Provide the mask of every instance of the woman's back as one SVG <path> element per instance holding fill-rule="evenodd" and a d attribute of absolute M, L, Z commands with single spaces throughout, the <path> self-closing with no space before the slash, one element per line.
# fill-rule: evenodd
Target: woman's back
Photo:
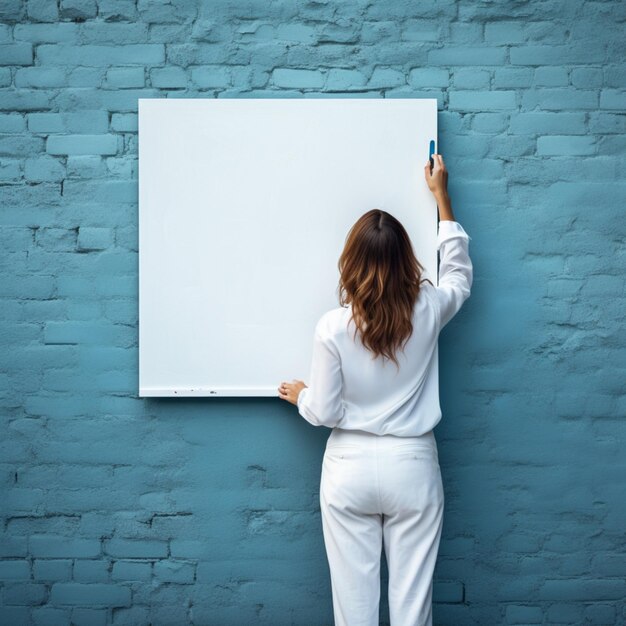
<path fill-rule="evenodd" d="M 441 420 L 437 371 L 438 363 L 437 341 L 440 331 L 459 310 L 470 294 L 473 272 L 468 247 L 469 236 L 457 221 L 442 220 L 439 227 L 438 246 L 440 253 L 439 283 L 436 287 L 424 280 L 413 310 L 413 331 L 403 349 L 396 352 L 399 368 L 391 361 L 373 355 L 356 336 L 351 306 L 332 309 L 323 315 L 316 326 L 310 387 L 303 389 L 298 399 L 299 413 L 312 424 L 408 437 L 420 435 L 432 429 Z"/>

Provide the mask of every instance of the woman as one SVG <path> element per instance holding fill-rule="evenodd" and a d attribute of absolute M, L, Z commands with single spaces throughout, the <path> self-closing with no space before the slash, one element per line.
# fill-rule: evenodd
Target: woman
<path fill-rule="evenodd" d="M 438 287 L 421 277 L 423 267 L 415 257 L 409 237 L 400 223 L 389 213 L 375 209 L 364 214 L 350 230 L 340 261 L 340 307 L 324 314 L 316 325 L 310 387 L 297 380 L 279 386 L 279 397 L 296 405 L 300 414 L 313 425 L 332 427 L 323 459 L 320 492 L 323 532 L 331 577 L 335 626 L 378 626 L 379 620 L 381 550 L 384 545 L 389 574 L 388 594 L 391 626 L 420 626 L 432 624 L 432 580 L 442 530 L 444 495 L 433 428 L 441 419 L 435 351 L 439 334 L 470 295 L 474 269 L 469 256 L 469 236 L 454 218 L 447 190 L 447 171 L 441 155 L 434 155 L 434 167 L 424 166 L 427 183 L 438 204 L 440 217 L 438 237 L 440 260 Z"/>

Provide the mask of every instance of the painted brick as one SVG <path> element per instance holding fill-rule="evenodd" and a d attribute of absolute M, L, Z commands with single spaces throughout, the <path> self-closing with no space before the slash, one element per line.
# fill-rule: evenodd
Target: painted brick
<path fill-rule="evenodd" d="M 105 553 L 115 557 L 146 558 L 164 558 L 167 554 L 167 543 L 161 541 L 133 540 L 113 539 L 106 542 Z"/>
<path fill-rule="evenodd" d="M 112 135 L 53 135 L 48 137 L 47 144 L 47 153 L 54 155 L 87 155 L 91 154 L 112 155 L 117 153 L 118 145 L 118 140 L 116 136 Z"/>
<path fill-rule="evenodd" d="M 415 68 L 410 71 L 408 81 L 410 86 L 415 88 L 424 87 L 448 87 L 450 76 L 449 70 L 442 68 L 419 67 L 421 68 Z"/>
<path fill-rule="evenodd" d="M 276 68 L 272 74 L 272 80 L 277 87 L 296 88 L 294 89 L 305 88 L 321 88 L 324 83 L 324 76 L 322 72 L 318 70 L 281 68 Z"/>
<path fill-rule="evenodd" d="M 339 91 L 355 89 L 360 89 L 365 85 L 367 81 L 363 73 L 357 70 L 351 70 L 338 68 L 334 68 L 329 70 L 326 88 L 330 90 L 335 90 Z"/>
<path fill-rule="evenodd" d="M 586 110 L 598 108 L 599 95 L 597 90 L 584 90 L 549 88 L 539 88 L 525 91 L 522 95 L 522 110 L 544 109 L 545 110 L 570 110 L 581 109 Z"/>
<path fill-rule="evenodd" d="M 551 135 L 537 138 L 537 154 L 550 156 L 567 155 L 590 155 L 596 153 L 596 141 L 594 137 L 584 136 L 576 136 Z"/>
<path fill-rule="evenodd" d="M 473 68 L 460 68 L 453 71 L 453 84 L 456 89 L 483 90 L 489 87 L 491 78 L 489 71 L 483 70 L 477 70 Z"/>
<path fill-rule="evenodd" d="M 0 65 L 33 65 L 33 49 L 31 44 L 27 43 L 16 43 L 12 44 L 0 44 Z"/>
<path fill-rule="evenodd" d="M 227 87 L 231 85 L 231 69 L 217 66 L 213 67 L 206 66 L 206 67 L 191 68 L 191 78 L 194 84 L 202 88 L 212 88 Z"/>
<path fill-rule="evenodd" d="M 80 227 L 78 233 L 77 245 L 79 250 L 105 250 L 113 245 L 114 237 L 113 230 L 109 228 L 85 227 L 87 228 Z"/>
<path fill-rule="evenodd" d="M 0 580 L 4 581 L 19 580 L 30 580 L 30 563 L 26 560 L 0 560 Z"/>
<path fill-rule="evenodd" d="M 113 564 L 113 568 L 111 572 L 111 579 L 114 581 L 147 581 L 151 580 L 152 572 L 152 565 L 150 562 L 128 561 L 118 561 Z"/>
<path fill-rule="evenodd" d="M 582 577 L 575 579 L 554 579 L 545 581 L 539 590 L 539 598 L 544 599 L 560 601 L 581 601 L 612 600 L 623 597 L 626 590 L 626 581 L 618 579 L 586 579 Z"/>
<path fill-rule="evenodd" d="M 32 535 L 29 540 L 29 546 L 31 555 L 42 558 L 60 558 L 65 557 L 88 558 L 94 557 L 100 555 L 100 541 L 96 539 L 70 538 L 61 536 L 49 535 Z"/>
<path fill-rule="evenodd" d="M 494 74 L 494 87 L 498 89 L 505 89 L 529 87 L 532 83 L 533 73 L 530 68 L 518 68 L 504 67 L 502 68 L 496 68 Z"/>
<path fill-rule="evenodd" d="M 79 607 L 73 607 L 71 610 L 71 616 L 72 624 L 79 626 L 104 626 L 108 623 L 109 609 L 95 609 Z M 117 617 L 124 613 L 127 609 L 116 606 L 115 613 L 115 624 L 127 624 Z M 102 13 L 102 2 L 99 6 L 100 15 Z M 141 623 L 141 620 L 135 623 Z"/>
<path fill-rule="evenodd" d="M 514 46 L 510 48 L 510 60 L 512 65 L 526 65 L 530 66 L 574 64 L 583 63 L 595 63 L 602 62 L 605 52 L 596 46 L 591 45 L 571 46 L 537 45 L 539 46 L 528 46 L 518 47 Z"/>
<path fill-rule="evenodd" d="M 195 574 L 193 563 L 168 560 L 156 561 L 154 568 L 155 578 L 163 582 L 179 583 L 185 583 L 190 584 L 194 582 Z"/>
<path fill-rule="evenodd" d="M 626 90 L 613 90 L 605 89 L 600 92 L 600 108 L 605 109 L 615 109 L 623 112 L 626 107 Z"/>
<path fill-rule="evenodd" d="M 523 21 L 503 21 L 502 22 L 488 23 L 485 24 L 485 41 L 490 43 L 507 44 L 521 43 L 525 42 L 528 37 L 528 27 Z"/>
<path fill-rule="evenodd" d="M 480 91 L 476 92 L 470 91 L 455 91 L 450 93 L 450 98 L 449 109 L 454 110 L 483 111 L 486 109 L 492 110 L 511 109 L 516 109 L 516 93 L 513 91 Z"/>
<path fill-rule="evenodd" d="M 168 68 L 156 68 L 150 71 L 150 79 L 153 87 L 162 89 L 177 88 L 182 88 L 186 87 L 188 82 L 186 72 L 181 68 L 172 67 Z"/>
<path fill-rule="evenodd" d="M 41 44 L 37 50 L 37 59 L 43 65 L 83 65 L 95 67 L 107 67 L 111 65 L 132 64 L 158 65 L 163 63 L 165 59 L 165 53 L 163 44 L 130 44 L 119 46 L 95 45 L 77 45 L 63 44 L 53 45 Z"/>
<path fill-rule="evenodd" d="M 15 74 L 15 87 L 49 88 L 62 87 L 67 84 L 66 72 L 60 68 L 53 68 L 28 67 L 18 69 Z"/>
<path fill-rule="evenodd" d="M 535 71 L 533 83 L 535 86 L 548 87 L 563 87 L 568 85 L 569 81 L 569 73 L 566 67 L 547 66 L 545 67 L 537 67 Z M 588 88 L 593 85 L 585 84 L 585 87 Z"/>
<path fill-rule="evenodd" d="M 58 160 L 54 158 L 43 156 L 43 157 L 31 159 L 26 159 L 24 163 L 24 175 L 25 179 L 33 182 L 56 181 L 60 181 L 64 179 L 65 175 L 65 169 L 62 163 Z"/>
<path fill-rule="evenodd" d="M 374 70 L 368 82 L 368 87 L 377 88 L 392 87 L 406 84 L 405 74 L 395 69 L 377 67 Z"/>
<path fill-rule="evenodd" d="M 512 117 L 510 126 L 511 132 L 518 134 L 584 134 L 586 131 L 586 117 L 584 113 L 574 112 L 527 112 L 525 113 L 520 113 Z"/>
<path fill-rule="evenodd" d="M 10 605 L 19 605 L 34 606 L 44 604 L 47 596 L 47 588 L 45 584 L 18 582 L 5 582 L 3 589 L 3 604 Z"/>
<path fill-rule="evenodd" d="M 107 86 L 111 88 L 132 88 L 143 87 L 145 83 L 144 69 L 141 67 L 118 67 L 109 69 L 106 74 Z"/>
<path fill-rule="evenodd" d="M 435 50 L 431 50 L 428 55 L 428 60 L 429 64 L 438 65 L 461 65 L 468 66 L 495 65 L 499 66 L 504 64 L 507 51 L 503 48 L 491 48 L 484 46 L 478 47 L 447 47 Z"/>
<path fill-rule="evenodd" d="M 51 587 L 50 598 L 52 603 L 59 606 L 64 605 L 79 605 L 117 607 L 121 607 L 130 606 L 131 598 L 131 591 L 130 587 L 120 585 L 95 583 L 91 584 L 73 583 L 56 583 Z"/>
<path fill-rule="evenodd" d="M 38 559 L 33 562 L 33 578 L 37 581 L 66 581 L 70 579 L 72 575 L 72 560 L 66 559 Z"/>
<path fill-rule="evenodd" d="M 108 561 L 100 560 L 82 559 L 78 559 L 74 562 L 73 575 L 73 579 L 77 582 L 89 583 L 96 582 L 108 582 L 109 578 L 109 565 Z"/>

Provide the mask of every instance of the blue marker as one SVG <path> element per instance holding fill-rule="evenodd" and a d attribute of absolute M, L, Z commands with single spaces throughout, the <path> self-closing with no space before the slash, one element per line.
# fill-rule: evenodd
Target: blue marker
<path fill-rule="evenodd" d="M 431 139 L 429 146 L 429 157 L 431 172 L 434 166 L 433 154 L 435 153 L 435 141 Z"/>

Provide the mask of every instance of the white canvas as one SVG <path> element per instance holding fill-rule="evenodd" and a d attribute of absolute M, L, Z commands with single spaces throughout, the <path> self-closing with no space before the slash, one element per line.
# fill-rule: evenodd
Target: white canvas
<path fill-rule="evenodd" d="M 276 396 L 279 382 L 309 378 L 314 326 L 323 313 L 338 306 L 338 262 L 349 228 L 364 212 L 376 207 L 390 212 L 404 224 L 428 276 L 436 285 L 437 265 L 437 208 L 423 175 L 430 140 L 437 138 L 437 101 L 433 99 L 139 99 L 139 396 Z"/>

